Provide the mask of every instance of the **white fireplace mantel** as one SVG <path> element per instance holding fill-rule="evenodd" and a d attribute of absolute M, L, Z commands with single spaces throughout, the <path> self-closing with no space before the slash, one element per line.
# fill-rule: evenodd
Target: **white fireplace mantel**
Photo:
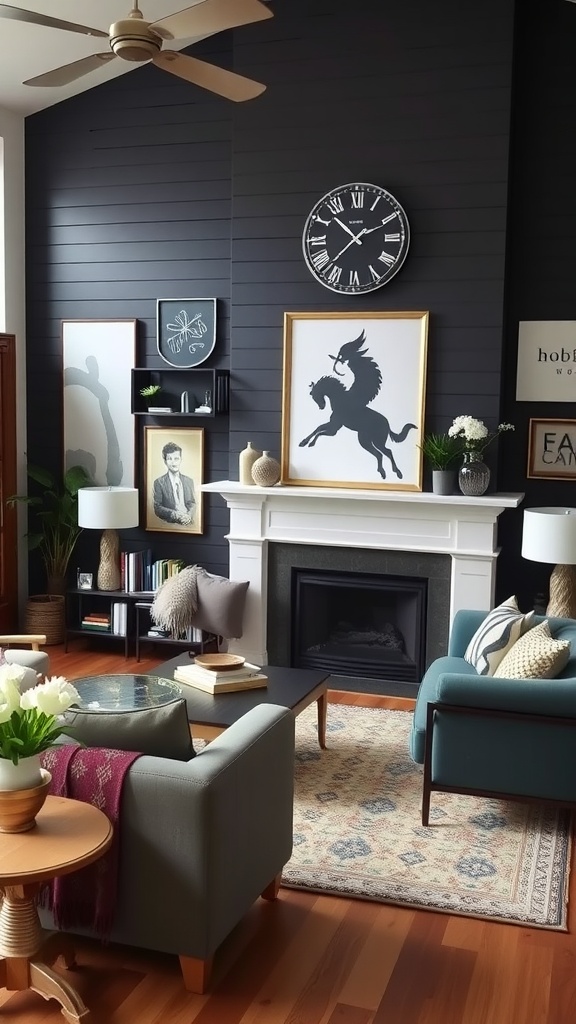
<path fill-rule="evenodd" d="M 494 602 L 496 563 L 499 551 L 496 545 L 497 518 L 505 509 L 518 507 L 525 495 L 519 493 L 490 494 L 481 497 L 443 496 L 430 493 L 277 485 L 273 487 L 246 486 L 236 481 L 219 481 L 202 485 L 202 491 L 221 494 L 230 509 L 230 529 L 227 535 L 230 547 L 229 579 L 249 581 L 243 635 L 240 641 L 231 641 L 229 647 L 257 663 L 267 664 L 267 542 L 321 545 L 340 547 L 443 553 L 451 555 L 450 622 L 459 608 L 491 609 Z"/>

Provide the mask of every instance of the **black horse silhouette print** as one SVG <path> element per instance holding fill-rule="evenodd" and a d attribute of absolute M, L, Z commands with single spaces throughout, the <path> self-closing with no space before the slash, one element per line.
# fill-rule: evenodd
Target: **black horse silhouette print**
<path fill-rule="evenodd" d="M 397 478 L 401 480 L 403 475 L 394 458 L 393 451 L 387 446 L 389 439 L 398 444 L 404 442 L 410 430 L 417 428 L 415 423 L 406 423 L 399 432 L 393 431 L 387 418 L 377 411 L 368 407 L 381 390 L 382 378 L 380 368 L 364 346 L 367 341 L 363 330 L 358 338 L 341 346 L 337 356 L 329 355 L 333 362 L 333 373 L 342 375 L 338 368 L 347 366 L 354 375 L 354 381 L 348 389 L 336 376 L 324 376 L 310 385 L 310 395 L 320 409 L 324 409 L 328 400 L 332 410 L 330 420 L 319 425 L 299 443 L 300 447 L 313 447 L 321 436 L 334 437 L 343 426 L 356 432 L 360 446 L 376 458 L 378 471 L 384 481 L 387 475 L 383 464 L 383 456 L 387 457 Z"/>

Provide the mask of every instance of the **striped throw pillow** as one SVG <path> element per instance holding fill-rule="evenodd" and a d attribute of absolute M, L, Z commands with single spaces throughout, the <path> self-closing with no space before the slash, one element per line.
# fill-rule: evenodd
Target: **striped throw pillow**
<path fill-rule="evenodd" d="M 560 640 L 552 637 L 548 621 L 544 621 L 533 628 L 516 642 L 500 663 L 497 673 L 498 677 L 510 679 L 553 679 L 566 665 L 569 658 L 571 645 L 569 640 Z"/>
<path fill-rule="evenodd" d="M 496 675 L 498 666 L 508 652 L 521 636 L 532 628 L 533 611 L 525 615 L 519 611 L 516 597 L 513 596 L 488 613 L 469 643 L 464 655 L 465 660 L 475 668 L 479 675 L 492 676 Z"/>

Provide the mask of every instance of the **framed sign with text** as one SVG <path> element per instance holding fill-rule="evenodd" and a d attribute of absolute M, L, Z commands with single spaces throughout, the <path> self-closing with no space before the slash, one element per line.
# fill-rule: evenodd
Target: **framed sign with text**
<path fill-rule="evenodd" d="M 576 419 L 531 419 L 529 423 L 528 456 L 527 478 L 566 479 L 576 479 Z"/>
<path fill-rule="evenodd" d="M 519 323 L 518 344 L 516 401 L 547 402 L 576 402 L 576 321 L 559 320 L 557 321 L 524 321 Z"/>

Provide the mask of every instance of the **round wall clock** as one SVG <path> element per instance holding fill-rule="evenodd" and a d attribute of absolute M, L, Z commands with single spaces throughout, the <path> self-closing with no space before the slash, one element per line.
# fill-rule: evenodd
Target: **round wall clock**
<path fill-rule="evenodd" d="M 384 285 L 400 270 L 408 252 L 410 237 L 408 219 L 402 206 L 386 189 L 368 183 L 349 183 L 332 189 L 316 203 L 308 216 L 303 233 L 303 254 L 309 270 L 320 283 L 332 291 L 354 295 L 370 292 Z"/>

